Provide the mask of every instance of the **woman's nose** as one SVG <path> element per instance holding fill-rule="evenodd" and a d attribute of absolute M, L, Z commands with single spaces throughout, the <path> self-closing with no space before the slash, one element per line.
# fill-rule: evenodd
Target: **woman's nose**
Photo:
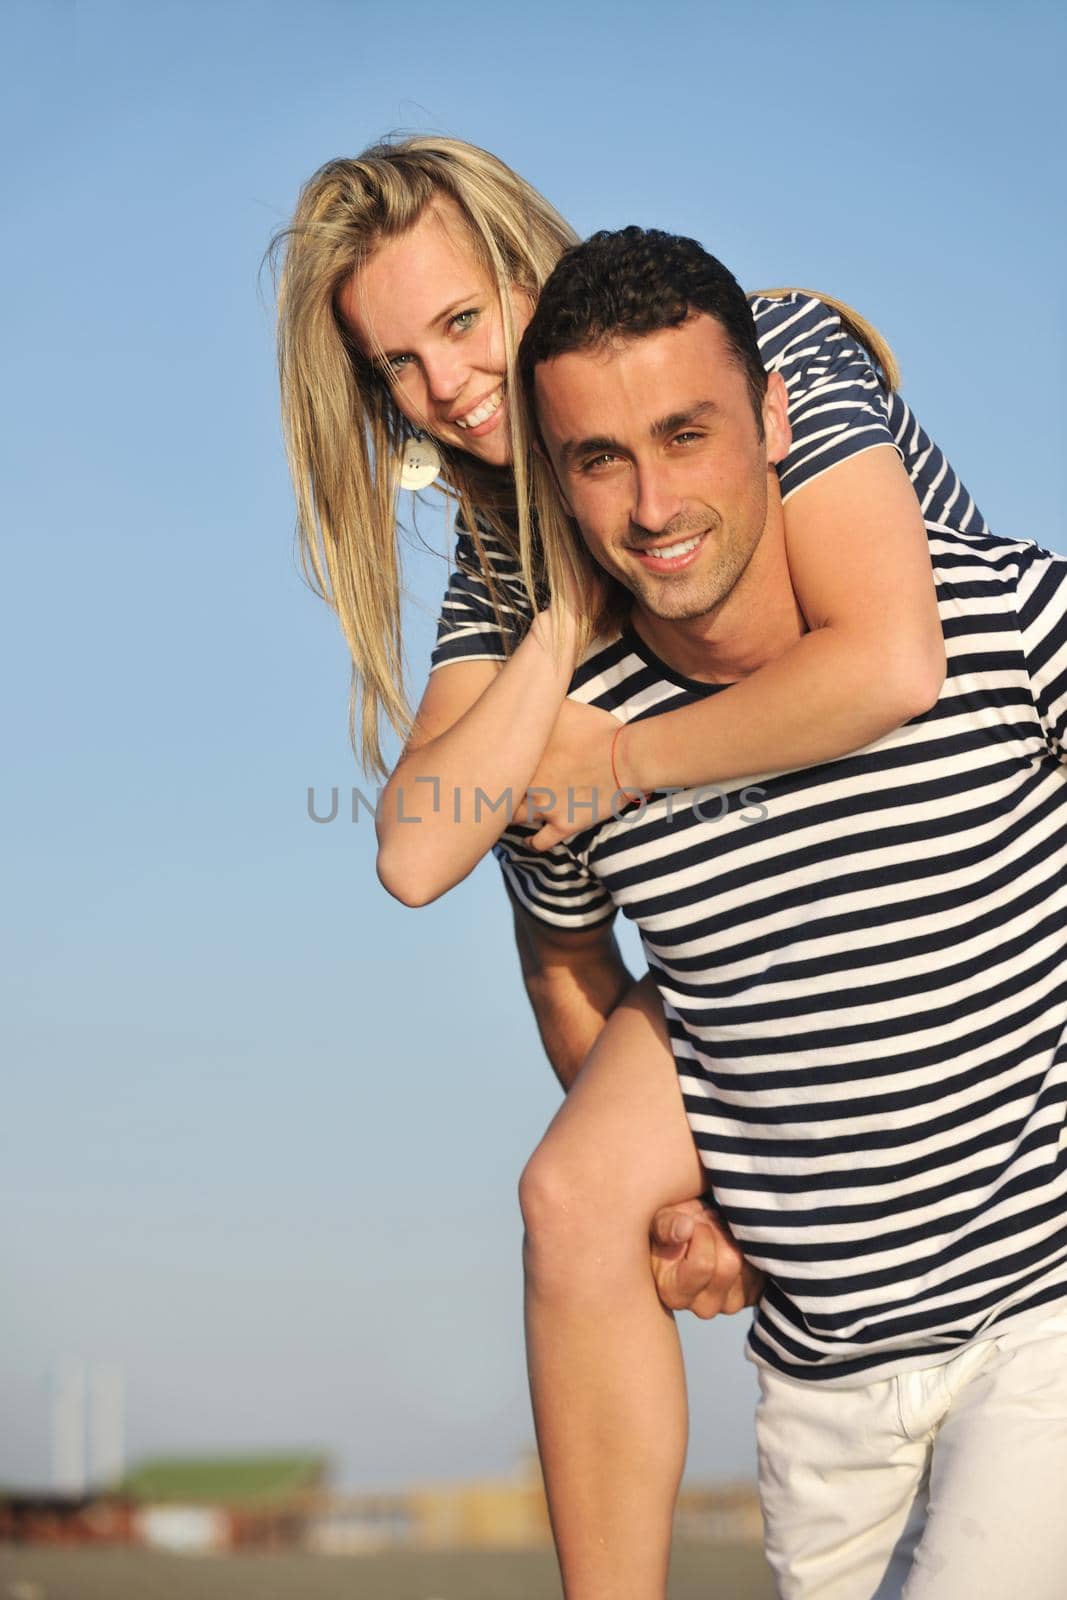
<path fill-rule="evenodd" d="M 458 351 L 437 350 L 428 354 L 424 359 L 424 367 L 429 393 L 434 402 L 440 405 L 448 405 L 459 396 L 467 379 L 469 366 Z"/>

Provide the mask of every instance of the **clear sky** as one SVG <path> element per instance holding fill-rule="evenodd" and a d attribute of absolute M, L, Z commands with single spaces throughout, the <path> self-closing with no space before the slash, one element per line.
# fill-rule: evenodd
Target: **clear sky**
<path fill-rule="evenodd" d="M 1063 9 L 1035 3 L 676 3 L 407 4 L 7 0 L 0 15 L 0 115 L 4 142 L 3 649 L 5 698 L 3 1039 L 0 1482 L 47 1480 L 49 1376 L 66 1357 L 119 1364 L 127 1380 L 129 1452 L 322 1445 L 351 1486 L 508 1470 L 531 1441 L 521 1344 L 517 1173 L 559 1099 L 521 995 L 502 891 L 492 862 L 432 909 L 403 911 L 376 884 L 369 823 L 313 824 L 305 792 L 357 781 L 346 732 L 347 658 L 334 621 L 296 576 L 291 499 L 278 430 L 269 279 L 256 283 L 261 254 L 315 167 L 395 129 L 444 131 L 487 145 L 539 186 L 582 231 L 634 221 L 698 235 L 749 284 L 824 288 L 859 307 L 895 345 L 909 401 L 960 470 L 994 528 L 1064 550 Z M 689 1328 L 696 1474 L 749 1472 L 754 1381 L 737 1321 Z M 411 551 L 410 669 L 419 690 L 445 572 L 446 525 L 431 508 L 422 530 L 443 555 Z"/>

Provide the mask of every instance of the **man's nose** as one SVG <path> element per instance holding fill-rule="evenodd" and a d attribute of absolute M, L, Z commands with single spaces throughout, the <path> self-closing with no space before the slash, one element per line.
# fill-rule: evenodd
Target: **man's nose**
<path fill-rule="evenodd" d="M 635 500 L 632 520 L 641 528 L 652 533 L 660 533 L 684 508 L 684 500 L 672 482 L 672 474 L 665 464 L 638 465 L 635 475 Z"/>

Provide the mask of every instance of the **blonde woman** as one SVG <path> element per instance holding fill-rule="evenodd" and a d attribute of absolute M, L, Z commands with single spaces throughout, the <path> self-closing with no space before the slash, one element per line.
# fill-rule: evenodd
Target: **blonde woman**
<path fill-rule="evenodd" d="M 530 513 L 532 461 L 511 386 L 516 348 L 542 284 L 573 234 L 542 197 L 491 155 L 455 140 L 416 138 L 327 164 L 307 184 L 285 241 L 280 290 L 280 361 L 284 416 L 308 574 L 337 614 L 352 650 L 354 731 L 364 764 L 383 771 L 379 726 L 384 718 L 407 739 L 381 803 L 379 873 L 388 889 L 410 905 L 428 902 L 462 878 L 501 835 L 509 817 L 484 801 L 539 785 L 599 803 L 599 814 L 560 803 L 534 833 L 546 851 L 604 811 L 617 785 L 633 791 L 711 783 L 841 757 L 929 708 L 937 698 L 945 665 L 923 516 L 971 533 L 985 526 L 958 479 L 896 395 L 893 359 L 876 334 L 844 309 L 799 291 L 751 299 L 763 356 L 787 383 L 794 446 L 780 467 L 791 575 L 810 631 L 787 653 L 718 696 L 628 726 L 566 696 L 585 643 L 610 615 L 612 598 L 551 506 L 552 487 L 537 470 L 546 539 Z M 633 990 L 610 937 L 553 947 L 519 918 L 528 984 L 551 1058 L 569 1096 L 522 1181 L 527 1233 L 527 1326 L 532 1395 L 556 1541 L 568 1600 L 663 1597 L 672 1510 L 687 1440 L 684 1382 L 673 1321 L 663 1313 L 648 1270 L 647 1225 L 658 1205 L 695 1198 L 703 1184 L 658 1006 L 646 983 Z M 462 515 L 456 565 L 443 610 L 432 676 L 413 718 L 404 700 L 396 519 L 401 457 L 416 468 L 431 443 Z"/>

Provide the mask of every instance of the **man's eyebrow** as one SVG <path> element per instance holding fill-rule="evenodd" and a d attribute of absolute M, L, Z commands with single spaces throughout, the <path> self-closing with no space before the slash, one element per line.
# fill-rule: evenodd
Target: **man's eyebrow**
<path fill-rule="evenodd" d="M 650 436 L 656 439 L 661 438 L 694 423 L 710 420 L 720 410 L 715 402 L 709 399 L 698 402 L 684 410 L 669 414 L 651 425 Z"/>
<path fill-rule="evenodd" d="M 588 437 L 583 439 L 573 439 L 565 441 L 561 447 L 560 454 L 565 464 L 572 464 L 577 458 L 604 453 L 617 453 L 623 448 L 615 437 L 605 435 Z"/>
<path fill-rule="evenodd" d="M 697 402 L 684 410 L 672 413 L 652 423 L 649 429 L 650 438 L 659 439 L 694 423 L 711 420 L 720 409 L 712 399 Z M 615 436 L 600 435 L 565 441 L 560 449 L 561 458 L 567 466 L 579 458 L 604 453 L 625 453 L 625 448 Z"/>
<path fill-rule="evenodd" d="M 432 329 L 444 323 L 461 309 L 470 308 L 480 297 L 479 293 L 473 292 L 460 297 L 452 302 L 436 315 L 427 326 Z M 399 354 L 406 354 L 407 350 L 399 348 L 393 349 L 383 349 L 382 354 L 385 360 L 389 360 Z"/>

